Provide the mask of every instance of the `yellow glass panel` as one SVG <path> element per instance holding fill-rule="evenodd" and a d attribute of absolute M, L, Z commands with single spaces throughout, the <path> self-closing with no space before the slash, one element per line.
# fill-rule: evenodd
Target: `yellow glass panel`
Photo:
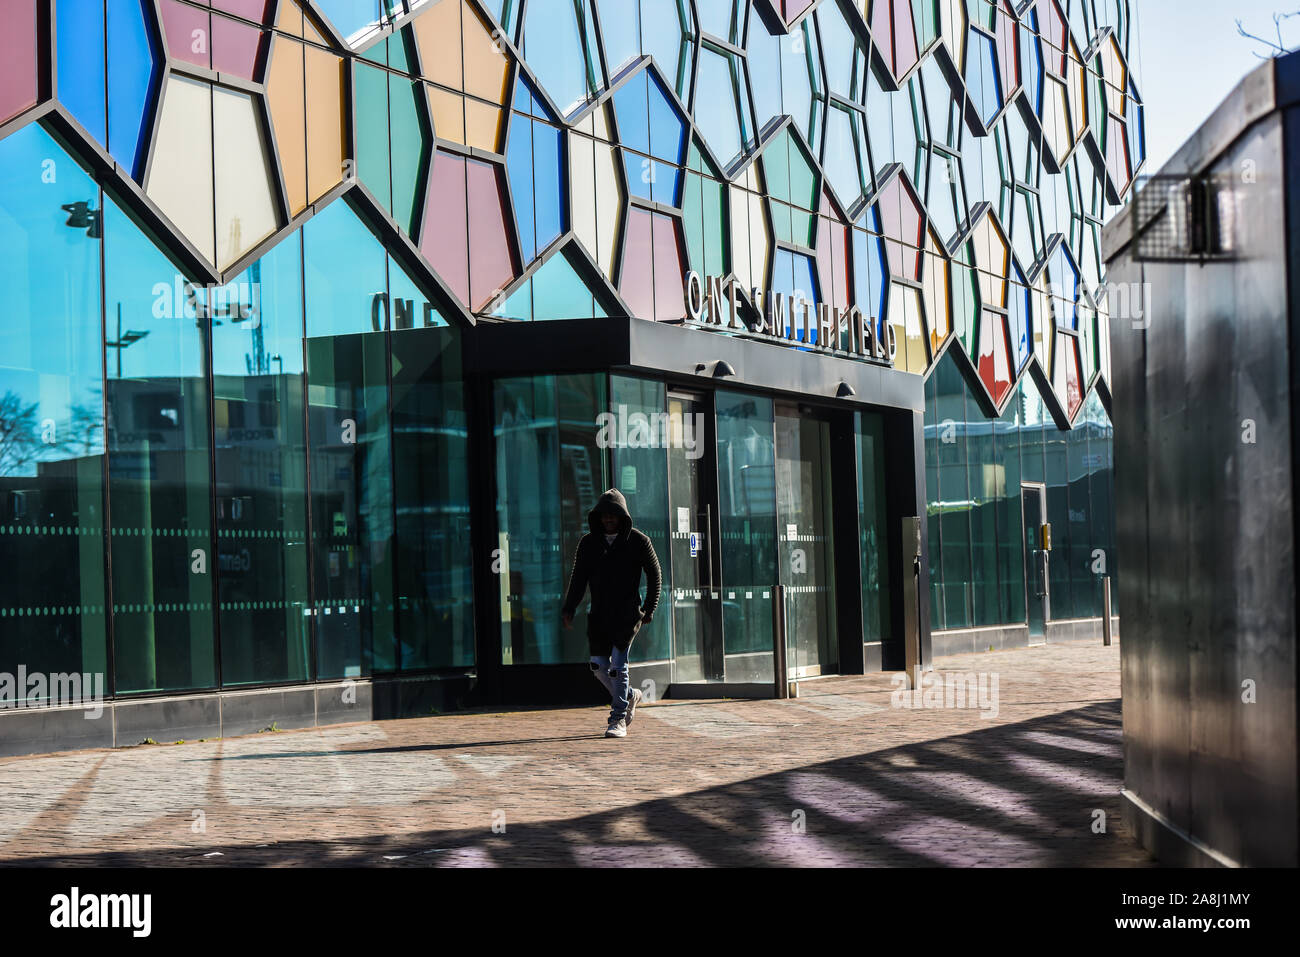
<path fill-rule="evenodd" d="M 430 86 L 428 92 L 433 121 L 435 135 L 440 138 L 464 145 L 466 144 L 464 106 L 464 97 L 457 93 Z"/>
<path fill-rule="evenodd" d="M 464 69 L 464 88 L 467 93 L 498 104 L 504 104 L 508 91 L 509 62 L 502 48 L 495 42 L 490 29 L 465 0 L 461 0 L 462 6 Z"/>
<path fill-rule="evenodd" d="M 894 331 L 897 347 L 894 363 L 896 369 L 919 374 L 925 371 L 927 359 L 921 316 L 920 293 L 915 289 L 895 282 L 891 285 L 888 320 Z"/>
<path fill-rule="evenodd" d="M 750 233 L 745 191 L 734 185 L 730 187 L 730 227 L 731 233 L 732 267 L 742 287 L 748 289 L 761 284 L 755 281 L 750 252 Z"/>
<path fill-rule="evenodd" d="M 594 260 L 600 263 L 595 195 L 595 160 L 594 143 L 591 139 L 571 133 L 568 138 L 568 146 L 571 207 L 571 221 L 573 229 Z"/>
<path fill-rule="evenodd" d="M 307 115 L 307 176 L 309 201 L 315 201 L 343 180 L 345 157 L 345 123 L 343 89 L 343 60 L 328 52 L 307 45 L 305 52 Z"/>
<path fill-rule="evenodd" d="M 266 77 L 267 98 L 291 215 L 298 215 L 308 203 L 306 131 L 303 45 L 278 35 L 274 40 Z"/>
<path fill-rule="evenodd" d="M 215 262 L 212 151 L 212 86 L 171 73 L 164 87 L 155 144 L 146 191 L 150 198 L 209 262 Z"/>
<path fill-rule="evenodd" d="M 1073 144 L 1073 132 L 1070 127 L 1066 101 L 1067 97 L 1065 84 L 1050 75 L 1045 75 L 1043 91 L 1044 95 L 1044 131 L 1049 146 L 1055 156 L 1059 159 L 1065 156 Z"/>
<path fill-rule="evenodd" d="M 1050 372 L 1051 344 L 1051 331 L 1045 328 L 1050 324 L 1052 304 L 1048 290 L 1045 269 L 1033 287 L 1033 351 L 1045 373 Z"/>
<path fill-rule="evenodd" d="M 932 239 L 930 247 L 925 255 L 925 276 L 924 297 L 931 344 L 931 354 L 936 354 L 951 330 L 948 283 L 949 266 L 947 260 L 936 250 Z"/>
<path fill-rule="evenodd" d="M 303 36 L 303 14 L 301 8 L 292 0 L 282 0 L 277 11 L 275 26 L 278 31 L 286 32 L 298 37 Z"/>
<path fill-rule="evenodd" d="M 275 231 L 278 221 L 269 177 L 268 158 L 252 95 L 219 87 L 213 87 L 213 125 L 222 134 L 214 140 L 215 200 L 217 263 L 218 269 L 225 269 Z"/>
<path fill-rule="evenodd" d="M 608 142 L 612 142 L 612 137 L 607 118 L 606 108 L 603 105 L 598 107 L 594 110 L 592 115 L 595 134 L 596 138 Z"/>
<path fill-rule="evenodd" d="M 597 260 L 605 270 L 607 275 L 612 276 L 614 272 L 615 243 L 617 236 L 622 203 L 617 170 L 617 160 L 614 149 L 596 142 L 595 151 L 597 230 L 597 244 L 601 252 Z"/>
<path fill-rule="evenodd" d="M 488 105 L 465 97 L 464 103 L 465 121 L 465 139 L 467 145 L 495 152 L 497 147 L 503 112 L 500 108 Z"/>
<path fill-rule="evenodd" d="M 747 192 L 749 210 L 750 254 L 754 278 L 762 284 L 761 280 L 767 275 L 771 251 L 766 225 L 766 212 L 767 204 L 758 192 Z"/>
<path fill-rule="evenodd" d="M 461 55 L 461 0 L 437 0 L 425 6 L 412 22 L 414 32 L 425 77 L 441 85 L 458 90 L 464 90 Z"/>

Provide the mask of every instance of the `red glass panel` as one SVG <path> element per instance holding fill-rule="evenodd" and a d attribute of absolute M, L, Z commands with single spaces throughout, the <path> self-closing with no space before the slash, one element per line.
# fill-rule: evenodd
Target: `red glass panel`
<path fill-rule="evenodd" d="M 5 0 L 0 5 L 0 123 L 37 104 L 39 96 L 37 61 L 36 0 Z"/>
<path fill-rule="evenodd" d="M 212 43 L 210 23 L 210 14 L 206 11 L 172 0 L 162 0 L 161 8 L 164 33 L 168 52 L 177 59 L 204 67 L 210 67 Z"/>
<path fill-rule="evenodd" d="M 620 291 L 634 316 L 649 319 L 655 316 L 654 297 L 652 221 L 651 214 L 634 206 L 629 212 L 623 251 L 623 260 L 620 275 Z"/>
<path fill-rule="evenodd" d="M 979 377 L 995 404 L 1000 407 L 1011 386 L 1011 365 L 1008 349 L 1008 339 L 1005 327 L 1006 319 L 1000 314 L 986 311 L 981 315 L 980 328 L 980 349 L 977 369 Z"/>
<path fill-rule="evenodd" d="M 654 254 L 654 318 L 658 321 L 679 319 L 685 315 L 684 282 L 685 267 L 683 263 L 679 221 L 674 217 L 657 214 L 653 216 L 652 238 Z"/>
<path fill-rule="evenodd" d="M 1082 389 L 1082 376 L 1081 372 L 1077 338 L 1073 337 L 1065 337 L 1067 345 L 1065 353 L 1067 381 L 1066 388 L 1067 415 L 1072 421 L 1083 402 Z"/>
<path fill-rule="evenodd" d="M 212 17 L 212 67 L 218 71 L 231 73 L 254 81 L 258 54 L 263 35 L 260 30 L 234 20 L 217 15 Z"/>
<path fill-rule="evenodd" d="M 470 282 L 466 204 L 466 166 L 465 159 L 442 151 L 437 151 L 432 162 L 420 248 L 425 257 L 463 303 L 470 303 Z"/>
<path fill-rule="evenodd" d="M 483 161 L 467 159 L 467 208 L 469 220 L 469 261 L 471 306 L 476 310 L 481 309 L 514 278 L 515 272 L 508 235 L 509 229 L 498 166 Z"/>

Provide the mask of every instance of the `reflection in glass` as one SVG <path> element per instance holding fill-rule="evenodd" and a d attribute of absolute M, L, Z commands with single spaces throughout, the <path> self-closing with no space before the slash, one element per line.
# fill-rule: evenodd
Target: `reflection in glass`
<path fill-rule="evenodd" d="M 306 451 L 304 427 L 303 324 L 300 234 L 294 234 L 270 251 L 230 284 L 210 291 L 207 304 L 212 324 L 215 453 L 222 685 L 306 680 L 310 631 L 307 554 Z"/>
<path fill-rule="evenodd" d="M 99 191 L 93 182 L 39 125 L 31 125 L 0 141 L 0 284 L 7 314 L 0 326 L 0 564 L 0 673 L 15 674 L 21 665 L 31 672 L 99 673 L 102 691 L 107 691 L 103 499 L 104 429 L 100 284 Z M 49 169 L 58 170 L 55 179 L 41 177 Z"/>
<path fill-rule="evenodd" d="M 150 239 L 113 203 L 106 200 L 103 221 L 109 342 L 107 397 L 114 647 L 117 692 L 177 690 L 214 686 L 216 679 L 212 599 L 215 558 L 211 525 L 210 440 L 206 381 L 207 319 L 194 306 L 203 299 Z"/>

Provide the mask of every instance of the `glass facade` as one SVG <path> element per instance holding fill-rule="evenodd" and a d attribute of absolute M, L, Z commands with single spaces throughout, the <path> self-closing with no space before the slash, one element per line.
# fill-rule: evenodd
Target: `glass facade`
<path fill-rule="evenodd" d="M 1045 485 L 1048 523 L 1053 527 L 1049 569 L 1051 619 L 1093 618 L 1102 615 L 1102 575 L 1117 575 L 1113 513 L 1113 435 L 1109 417 L 1094 393 L 1072 430 L 1058 429 L 1032 376 L 1021 379 L 1001 417 L 989 418 L 979 406 L 968 378 L 953 355 L 942 359 L 926 385 L 925 446 L 932 629 L 941 630 L 1025 623 L 1027 598 L 1032 598 L 1032 566 L 1027 566 L 1026 536 L 1035 530 L 1023 527 L 1022 486 Z"/>
<path fill-rule="evenodd" d="M 1027 619 L 1021 486 L 1042 482 L 1053 533 L 1052 617 L 1095 615 L 1101 574 L 1117 573 L 1110 520 L 1109 333 L 1097 235 L 1143 165 L 1142 103 L 1131 72 L 1128 3 L 1044 0 L 1021 14 L 1007 1 L 755 3 L 744 0 L 384 0 L 210 0 L 15 0 L 0 9 L 6 57 L 0 68 L 0 469 L 0 670 L 106 672 L 110 694 L 157 694 L 507 665 L 553 665 L 585 659 L 582 617 L 566 632 L 558 613 L 572 550 L 599 491 L 618 485 L 664 561 L 664 579 L 701 596 L 694 654 L 700 679 L 772 680 L 773 586 L 799 588 L 821 635 L 800 654 L 834 664 L 837 601 L 861 602 L 864 642 L 891 640 L 895 579 L 888 544 L 892 413 L 845 402 L 806 412 L 741 380 L 674 395 L 683 381 L 594 364 L 475 378 L 474 324 L 619 318 L 685 323 L 687 271 L 866 315 L 876 338 L 897 341 L 894 369 L 923 378 L 934 628 L 952 629 Z M 652 445 L 601 443 L 601 413 L 652 418 L 677 408 L 704 416 L 701 456 Z M 644 630 L 632 652 L 639 664 L 677 662 L 686 653 L 672 614 Z M 830 488 L 832 415 L 855 437 L 856 488 Z M 835 534 L 860 545 L 862 581 L 834 581 Z M 814 324 L 794 348 L 818 354 L 843 342 Z M 857 498 L 841 533 L 838 495 Z"/>

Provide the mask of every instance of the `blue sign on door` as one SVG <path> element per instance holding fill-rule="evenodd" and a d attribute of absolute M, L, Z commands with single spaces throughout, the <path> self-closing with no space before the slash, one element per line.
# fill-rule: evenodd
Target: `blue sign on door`
<path fill-rule="evenodd" d="M 693 558 L 698 555 L 699 547 L 699 536 L 697 532 L 689 532 L 689 540 L 690 556 Z"/>

